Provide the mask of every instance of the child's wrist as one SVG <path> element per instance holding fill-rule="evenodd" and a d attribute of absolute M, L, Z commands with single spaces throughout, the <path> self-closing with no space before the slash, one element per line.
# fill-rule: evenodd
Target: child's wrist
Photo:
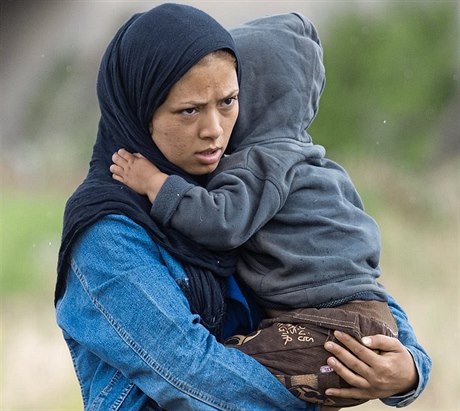
<path fill-rule="evenodd" d="M 150 187 L 147 194 L 149 198 L 150 202 L 152 202 L 153 203 L 157 196 L 161 188 L 165 182 L 168 177 L 168 175 L 164 173 L 160 172 L 153 174 L 150 180 L 149 185 Z"/>

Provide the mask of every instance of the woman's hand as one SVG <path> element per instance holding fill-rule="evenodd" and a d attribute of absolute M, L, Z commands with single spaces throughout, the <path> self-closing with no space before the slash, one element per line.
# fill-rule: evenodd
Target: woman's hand
<path fill-rule="evenodd" d="M 352 337 L 342 332 L 336 331 L 334 336 L 349 349 L 347 350 L 334 342 L 326 342 L 325 349 L 335 356 L 328 359 L 328 364 L 334 371 L 354 388 L 330 389 L 326 390 L 327 395 L 336 397 L 369 399 L 384 398 L 409 391 L 415 388 L 418 382 L 418 376 L 412 356 L 398 339 L 381 335 L 376 335 L 363 338 L 363 345 Z"/>

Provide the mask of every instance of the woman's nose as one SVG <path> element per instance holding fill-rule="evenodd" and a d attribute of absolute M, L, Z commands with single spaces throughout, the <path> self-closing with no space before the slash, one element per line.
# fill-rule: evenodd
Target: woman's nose
<path fill-rule="evenodd" d="M 200 130 L 200 138 L 204 139 L 208 138 L 215 139 L 219 138 L 223 132 L 223 128 L 221 122 L 221 116 L 218 110 L 211 110 L 203 116 Z"/>

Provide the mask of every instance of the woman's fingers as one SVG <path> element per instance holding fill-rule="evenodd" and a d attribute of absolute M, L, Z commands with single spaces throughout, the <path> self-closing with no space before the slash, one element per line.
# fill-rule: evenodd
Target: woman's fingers
<path fill-rule="evenodd" d="M 377 336 L 369 337 L 364 337 L 362 342 L 347 334 L 336 330 L 333 335 L 347 348 L 340 351 L 342 357 L 339 357 L 340 360 L 353 369 L 354 364 L 360 368 L 362 368 L 362 363 L 371 366 L 378 360 L 378 354 L 367 343 L 369 338 L 371 338 L 370 344 L 372 342 L 372 338 Z M 375 337 L 373 341 L 377 341 Z M 353 355 L 349 355 L 351 351 Z M 355 359 L 361 360 L 359 362 Z"/>
<path fill-rule="evenodd" d="M 412 389 L 417 383 L 417 375 L 414 363 L 411 355 L 398 339 L 381 335 L 376 335 L 362 338 L 362 343 L 348 335 L 337 331 L 333 334 L 344 347 L 331 341 L 325 343 L 325 349 L 335 356 L 328 358 L 328 365 L 343 379 L 352 386 L 351 388 L 333 389 L 327 391 L 327 395 L 349 398 L 383 398 Z"/>
<path fill-rule="evenodd" d="M 351 336 L 342 332 L 336 331 L 335 330 L 334 335 L 345 347 L 345 348 L 334 342 L 327 342 L 325 346 L 326 350 L 330 352 L 349 369 L 362 376 L 365 377 L 370 365 L 374 359 L 373 356 L 377 356 L 373 351 L 361 344 L 361 343 Z"/>
<path fill-rule="evenodd" d="M 331 388 L 326 390 L 326 395 L 333 397 L 347 398 L 360 399 L 366 400 L 379 398 L 374 395 L 371 395 L 370 391 L 364 389 L 352 388 L 345 388 L 339 389 Z"/>
<path fill-rule="evenodd" d="M 335 358 L 328 358 L 328 365 L 332 367 L 336 373 L 348 383 L 354 387 L 359 388 L 368 389 L 370 385 L 369 381 L 372 376 L 372 366 L 378 359 L 378 355 L 353 337 L 340 331 L 335 331 L 334 335 L 345 347 L 345 348 L 338 344 L 330 341 L 325 344 L 326 350 L 333 354 Z"/>
<path fill-rule="evenodd" d="M 395 352 L 401 349 L 401 344 L 397 338 L 383 335 L 374 335 L 372 336 L 368 336 L 363 338 L 363 343 L 369 348 L 373 350 L 383 351 L 388 352 Z"/>
<path fill-rule="evenodd" d="M 369 384 L 367 380 L 361 375 L 367 373 L 364 369 L 365 365 L 354 363 L 353 366 L 356 370 L 357 367 L 361 371 L 355 371 L 354 369 L 338 360 L 339 359 L 330 357 L 327 361 L 328 365 L 344 380 L 349 384 L 354 387 L 363 388 L 367 388 Z M 344 357 L 337 353 L 337 357 Z M 351 359 L 348 359 L 349 364 Z"/>

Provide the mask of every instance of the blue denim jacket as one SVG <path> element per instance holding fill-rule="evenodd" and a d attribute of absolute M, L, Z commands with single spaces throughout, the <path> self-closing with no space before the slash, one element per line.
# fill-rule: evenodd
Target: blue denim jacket
<path fill-rule="evenodd" d="M 92 226 L 78 239 L 73 248 L 65 293 L 57 304 L 57 319 L 69 348 L 80 384 L 85 410 L 225 410 L 298 410 L 317 411 L 320 407 L 296 399 L 260 364 L 237 350 L 225 348 L 198 323 L 197 316 L 190 313 L 188 303 L 177 284 L 186 277 L 181 265 L 164 250 L 153 243 L 144 230 L 128 218 L 121 216 L 107 216 Z M 401 338 L 414 357 L 419 375 L 419 384 L 416 390 L 404 396 L 387 398 L 384 403 L 399 406 L 407 405 L 415 399 L 425 387 L 431 368 L 430 359 L 417 342 L 404 312 L 391 300 L 392 309 L 397 319 Z"/>

